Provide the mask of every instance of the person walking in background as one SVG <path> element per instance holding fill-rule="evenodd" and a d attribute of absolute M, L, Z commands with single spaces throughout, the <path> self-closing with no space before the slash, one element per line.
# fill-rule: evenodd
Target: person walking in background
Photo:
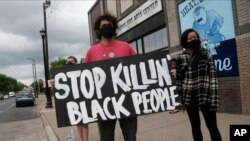
<path fill-rule="evenodd" d="M 199 36 L 195 30 L 191 29 L 187 29 L 181 36 L 181 46 L 186 49 L 183 53 L 176 58 L 176 79 L 177 91 L 181 98 L 181 103 L 186 109 L 191 125 L 192 129 L 192 133 L 194 141 L 202 141 L 203 139 L 200 124 L 199 108 L 202 113 L 205 120 L 206 125 L 210 133 L 211 141 L 222 141 L 221 136 L 217 126 L 216 111 L 220 110 L 219 109 L 218 82 L 217 79 L 214 61 L 208 50 L 201 48 L 201 44 Z"/>
<path fill-rule="evenodd" d="M 100 60 L 104 60 L 121 57 L 136 55 L 135 51 L 132 48 L 128 43 L 116 40 L 115 38 L 117 25 L 117 19 L 111 15 L 109 14 L 104 14 L 97 18 L 95 22 L 94 28 L 100 40 L 100 42 L 93 46 L 89 49 L 84 60 L 85 63 L 90 62 L 98 61 Z M 136 141 L 137 125 L 137 117 L 135 117 L 131 118 L 119 119 L 120 127 L 121 127 L 123 136 L 125 141 Z M 98 125 L 100 136 L 100 141 L 114 141 L 114 132 L 115 130 L 116 120 L 112 120 L 108 121 L 100 121 L 99 120 Z"/>
<path fill-rule="evenodd" d="M 79 125 L 81 124 L 77 125 L 77 128 L 81 141 L 88 141 L 88 136 L 89 132 L 88 125 Z M 66 64 L 69 65 L 77 64 L 77 59 L 73 56 L 69 56 L 66 61 Z"/>

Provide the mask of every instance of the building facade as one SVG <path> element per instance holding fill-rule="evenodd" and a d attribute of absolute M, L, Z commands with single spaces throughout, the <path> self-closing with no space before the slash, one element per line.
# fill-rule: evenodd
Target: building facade
<path fill-rule="evenodd" d="M 110 13 L 118 18 L 118 22 L 117 39 L 128 42 L 136 50 L 138 54 L 142 54 L 158 50 L 165 49 L 170 50 L 170 54 L 174 57 L 182 51 L 182 47 L 180 45 L 180 36 L 183 31 L 188 28 L 193 28 L 197 31 L 201 37 L 203 46 L 207 48 L 213 54 L 217 68 L 218 74 L 221 111 L 224 112 L 250 114 L 250 57 L 249 58 L 250 50 L 249 43 L 250 45 L 250 1 L 246 0 L 226 0 L 224 1 L 208 0 L 127 0 L 98 0 L 88 12 L 91 44 L 99 42 L 93 27 L 96 17 L 104 13 Z"/>

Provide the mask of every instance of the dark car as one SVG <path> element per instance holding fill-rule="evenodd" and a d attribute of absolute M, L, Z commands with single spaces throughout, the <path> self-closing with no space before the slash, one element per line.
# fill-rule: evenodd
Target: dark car
<path fill-rule="evenodd" d="M 34 106 L 35 102 L 35 99 L 33 94 L 27 91 L 20 91 L 16 96 L 16 107 L 19 107 L 21 105 L 29 105 Z"/>

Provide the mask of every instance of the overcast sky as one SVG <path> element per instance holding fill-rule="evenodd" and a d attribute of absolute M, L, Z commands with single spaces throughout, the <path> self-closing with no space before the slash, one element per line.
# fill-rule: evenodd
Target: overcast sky
<path fill-rule="evenodd" d="M 42 3 L 46 0 L 0 0 L 0 69 L 0 73 L 12 77 L 29 86 L 33 82 L 32 61 L 25 58 L 32 58 L 36 61 L 37 79 L 44 79 L 44 72 L 42 40 L 39 32 L 44 26 Z M 53 61 L 61 57 L 67 58 L 66 57 L 74 54 L 80 62 L 80 58 L 84 57 L 87 50 L 90 46 L 88 19 L 87 13 L 95 2 L 95 0 L 51 0 L 51 6 L 46 10 L 47 14 L 47 23 L 49 50 L 49 61 Z"/>

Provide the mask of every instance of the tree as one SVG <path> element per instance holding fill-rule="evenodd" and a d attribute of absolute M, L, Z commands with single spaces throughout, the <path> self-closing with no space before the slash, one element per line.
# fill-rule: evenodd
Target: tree
<path fill-rule="evenodd" d="M 22 83 L 17 81 L 17 82 L 14 86 L 14 91 L 16 92 L 21 90 L 26 86 Z"/>
<path fill-rule="evenodd" d="M 66 65 L 66 59 L 64 58 L 59 57 L 58 59 L 51 62 L 50 63 L 49 74 L 50 78 L 53 78 L 52 73 L 52 71 L 53 69 L 62 67 Z M 54 93 L 54 90 L 52 89 L 50 89 L 51 93 Z"/>
<path fill-rule="evenodd" d="M 17 82 L 17 80 L 11 77 L 9 77 L 3 74 L 0 74 L 0 92 L 2 92 L 4 94 L 8 94 L 8 92 L 15 91 L 15 92 L 21 90 L 25 85 L 20 82 Z"/>
<path fill-rule="evenodd" d="M 5 89 L 6 85 L 6 78 L 7 80 L 6 75 L 2 74 L 0 74 L 0 83 L 1 81 L 0 86 L 0 92 L 1 92 L 5 93 L 6 89 L 5 91 L 6 87 Z"/>
<path fill-rule="evenodd" d="M 60 57 L 59 59 L 58 57 L 58 59 L 51 62 L 50 63 L 49 73 L 50 79 L 52 77 L 51 72 L 53 69 L 65 66 L 66 64 L 66 59 Z"/>

